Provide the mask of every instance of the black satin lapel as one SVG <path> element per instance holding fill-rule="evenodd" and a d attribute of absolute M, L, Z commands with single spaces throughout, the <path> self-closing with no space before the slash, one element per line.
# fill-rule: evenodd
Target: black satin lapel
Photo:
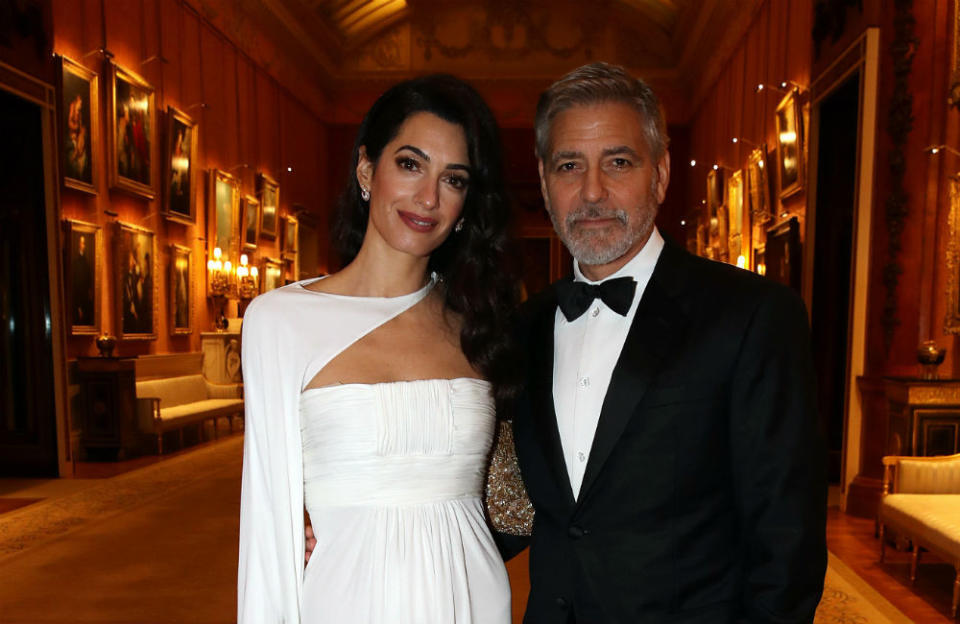
<path fill-rule="evenodd" d="M 611 379 L 603 404 L 577 504 L 585 502 L 591 488 L 652 380 L 673 351 L 682 344 L 687 323 L 687 315 L 671 292 L 673 284 L 666 278 L 672 271 L 656 271 L 644 292 Z"/>
<path fill-rule="evenodd" d="M 563 455 L 557 422 L 553 394 L 554 350 L 554 331 L 556 308 L 556 299 L 555 295 L 547 300 L 530 328 L 531 334 L 530 362 L 531 364 L 529 392 L 531 396 L 535 430 L 544 456 L 555 479 L 557 487 L 572 506 L 574 499 Z"/>

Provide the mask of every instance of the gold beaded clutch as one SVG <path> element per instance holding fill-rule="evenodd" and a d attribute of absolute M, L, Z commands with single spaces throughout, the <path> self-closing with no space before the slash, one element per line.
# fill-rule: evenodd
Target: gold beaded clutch
<path fill-rule="evenodd" d="M 499 420 L 486 482 L 486 507 L 488 516 L 494 530 L 510 535 L 527 536 L 531 534 L 534 515 L 534 510 L 521 477 L 516 455 L 511 422 Z"/>

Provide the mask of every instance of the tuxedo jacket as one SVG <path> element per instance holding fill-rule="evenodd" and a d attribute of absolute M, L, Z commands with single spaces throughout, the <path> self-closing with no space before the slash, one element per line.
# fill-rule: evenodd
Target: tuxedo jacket
<path fill-rule="evenodd" d="M 790 289 L 740 269 L 699 258 L 668 242 L 644 291 L 605 397 L 579 497 L 573 495 L 563 456 L 553 401 L 554 327 L 557 304 L 555 285 L 526 303 L 519 332 L 527 360 L 525 386 L 512 417 L 518 463 L 536 513 L 530 544 L 530 593 L 524 623 L 800 623 L 812 622 L 822 591 L 826 562 L 825 529 L 826 499 L 825 451 L 815 408 L 815 390 L 807 318 L 803 303 Z M 505 551 L 519 545 L 500 535 Z"/>

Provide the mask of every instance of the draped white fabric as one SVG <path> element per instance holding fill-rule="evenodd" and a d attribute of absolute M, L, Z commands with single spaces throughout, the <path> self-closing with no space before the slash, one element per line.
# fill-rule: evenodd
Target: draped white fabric
<path fill-rule="evenodd" d="M 243 327 L 243 368 L 246 417 L 241 505 L 238 581 L 238 619 L 241 624 L 301 623 L 301 601 L 304 565 L 303 466 L 299 405 L 301 392 L 319 370 L 358 339 L 423 299 L 431 290 L 433 282 L 415 293 L 393 298 L 359 298 L 318 293 L 305 288 L 309 280 L 273 290 L 253 300 L 245 312 Z M 357 542 L 350 547 L 361 549 L 365 546 Z M 323 618 L 313 621 L 333 621 Z"/>
<path fill-rule="evenodd" d="M 307 390 L 300 399 L 305 501 L 318 542 L 303 580 L 302 617 L 304 622 L 419 624 L 506 624 L 510 622 L 510 596 L 506 571 L 485 522 L 481 501 L 495 421 L 489 384 L 481 380 L 461 378 L 375 384 L 350 384 Z"/>

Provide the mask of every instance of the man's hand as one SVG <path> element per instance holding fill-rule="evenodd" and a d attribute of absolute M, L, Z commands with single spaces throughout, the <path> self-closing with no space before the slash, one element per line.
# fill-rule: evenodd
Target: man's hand
<path fill-rule="evenodd" d="M 311 525 L 307 524 L 305 530 L 305 563 L 309 561 L 317 542 Z"/>

